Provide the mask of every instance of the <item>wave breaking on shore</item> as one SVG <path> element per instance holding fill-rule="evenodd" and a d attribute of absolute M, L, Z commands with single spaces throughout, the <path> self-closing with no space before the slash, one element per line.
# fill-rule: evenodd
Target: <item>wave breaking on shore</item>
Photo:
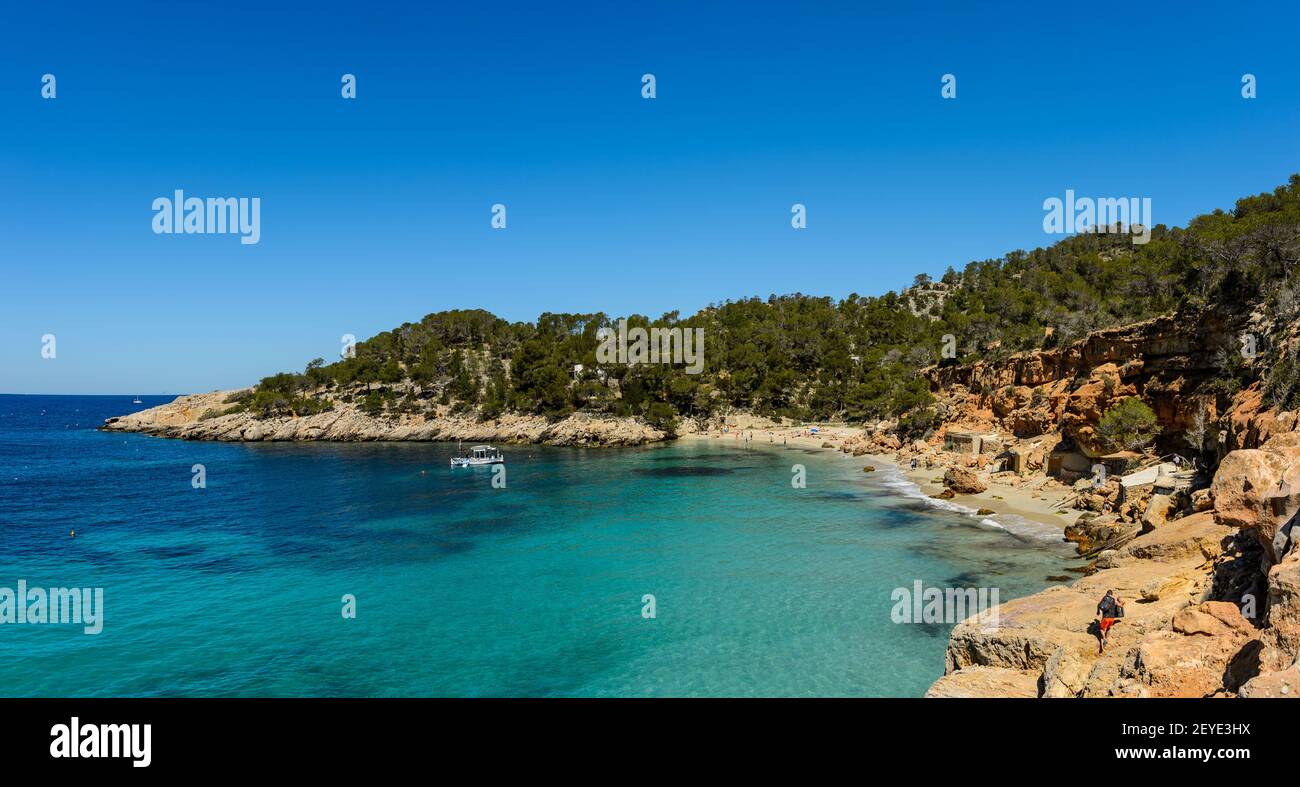
<path fill-rule="evenodd" d="M 877 470 L 877 483 L 898 496 L 930 508 L 960 514 L 975 520 L 981 525 L 1005 531 L 1018 538 L 1043 542 L 1060 542 L 1063 537 L 1062 529 L 1013 513 L 980 514 L 979 509 L 944 499 L 936 498 L 926 494 L 916 482 L 906 476 L 900 468 L 891 465 Z"/>

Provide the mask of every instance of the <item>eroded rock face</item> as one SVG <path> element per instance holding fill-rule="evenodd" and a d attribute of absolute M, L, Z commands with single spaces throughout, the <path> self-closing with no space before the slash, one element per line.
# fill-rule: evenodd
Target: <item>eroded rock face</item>
<path fill-rule="evenodd" d="M 953 413 L 947 420 L 984 428 L 1003 429 L 1022 437 L 1056 434 L 1070 438 L 1089 457 L 1104 453 L 1095 428 L 1102 414 L 1119 399 L 1137 395 L 1152 407 L 1167 436 L 1181 435 L 1200 418 L 1213 425 L 1224 415 L 1216 409 L 1215 397 L 1200 393 L 1200 384 L 1219 375 L 1217 353 L 1234 348 L 1238 329 L 1224 323 L 1224 316 L 1210 311 L 1195 316 L 1164 316 L 1138 323 L 1096 331 L 1068 346 L 1018 354 L 1001 361 L 925 369 L 932 390 Z M 1242 394 L 1234 405 L 1232 425 L 1224 442 L 1226 450 L 1256 446 L 1263 436 L 1296 427 L 1295 419 L 1273 419 L 1262 411 L 1257 391 L 1253 398 Z"/>
<path fill-rule="evenodd" d="M 1268 624 L 1260 637 L 1263 646 L 1258 658 L 1261 677 L 1251 681 L 1257 696 L 1277 689 L 1286 682 L 1281 678 L 1268 678 L 1267 674 L 1289 669 L 1300 655 L 1300 550 L 1294 549 L 1293 519 L 1300 508 L 1300 433 L 1281 432 L 1272 436 L 1259 448 L 1233 451 L 1223 458 L 1212 484 L 1215 517 L 1223 524 L 1240 528 L 1242 534 L 1252 536 L 1257 546 L 1260 565 L 1252 578 L 1247 566 L 1239 568 L 1235 580 L 1245 598 L 1248 594 Z M 1266 597 L 1258 598 L 1261 585 Z"/>
<path fill-rule="evenodd" d="M 665 440 L 667 434 L 636 420 L 576 414 L 552 423 L 542 416 L 508 415 L 481 423 L 471 416 L 445 416 L 433 418 L 407 414 L 395 417 L 373 417 L 362 412 L 355 404 L 337 403 L 335 410 L 310 416 L 258 419 L 247 413 L 209 416 L 226 410 L 229 391 L 178 397 L 174 402 L 118 418 L 108 419 L 102 429 L 185 439 L 236 442 L 271 441 L 443 441 L 533 443 L 557 445 L 625 446 Z"/>
<path fill-rule="evenodd" d="M 1211 485 L 1215 516 L 1221 524 L 1246 530 L 1255 534 L 1263 548 L 1269 566 L 1278 563 L 1288 542 L 1287 533 L 1280 533 L 1300 508 L 1300 433 L 1287 433 L 1273 437 L 1260 448 L 1232 451 L 1222 460 Z"/>
<path fill-rule="evenodd" d="M 1235 395 L 1226 418 L 1227 428 L 1222 435 L 1221 450 L 1225 452 L 1233 450 L 1259 447 L 1280 435 L 1296 432 L 1300 425 L 1300 412 L 1276 412 L 1268 408 L 1265 402 L 1262 385 L 1257 381 Z"/>
<path fill-rule="evenodd" d="M 1218 523 L 1210 513 L 1204 512 L 1168 522 L 1165 527 L 1142 535 L 1125 545 L 1120 551 L 1125 560 L 1133 559 L 1153 562 L 1159 564 L 1176 564 L 1185 561 L 1200 563 L 1212 561 L 1224 553 L 1226 539 L 1231 537 L 1232 531 Z"/>
<path fill-rule="evenodd" d="M 1264 656 L 1265 669 L 1281 669 L 1300 658 L 1300 551 L 1293 551 L 1280 563 L 1272 567 L 1268 573 L 1267 588 L 1268 597 L 1267 614 L 1268 629 L 1264 635 L 1264 640 L 1269 647 Z"/>

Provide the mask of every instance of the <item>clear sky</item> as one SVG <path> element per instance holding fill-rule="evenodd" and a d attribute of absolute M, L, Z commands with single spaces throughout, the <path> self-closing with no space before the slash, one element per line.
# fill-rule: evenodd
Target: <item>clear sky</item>
<path fill-rule="evenodd" d="M 1045 3 L 740 3 L 693 0 L 673 3 L 292 3 L 275 3 L 6 4 L 0 12 L 0 393 L 179 393 L 244 385 L 317 356 L 336 358 L 344 332 L 362 338 L 441 309 L 482 307 L 514 321 L 547 311 L 692 312 L 712 302 L 769 293 L 877 294 L 907 286 L 915 275 L 1052 242 L 1042 231 L 1043 200 L 1072 188 L 1081 195 L 1151 197 L 1155 222 L 1172 224 L 1282 183 L 1300 167 L 1300 3 L 1140 3 L 1113 10 Z M 261 242 L 242 246 L 234 235 L 154 235 L 152 201 L 178 188 L 193 196 L 261 197 Z M 790 228 L 791 204 L 807 205 L 808 229 Z M 507 205 L 507 229 L 490 228 L 492 203 Z M 340 97 L 342 74 L 357 75 L 357 99 Z M 1258 99 L 1240 97 L 1244 73 L 1258 77 Z M 957 99 L 939 96 L 944 73 L 957 76 Z M 640 97 L 644 73 L 657 77 L 657 98 Z M 45 73 L 57 78 L 57 98 L 40 96 Z M 57 338 L 57 358 L 40 356 L 45 333 Z"/>

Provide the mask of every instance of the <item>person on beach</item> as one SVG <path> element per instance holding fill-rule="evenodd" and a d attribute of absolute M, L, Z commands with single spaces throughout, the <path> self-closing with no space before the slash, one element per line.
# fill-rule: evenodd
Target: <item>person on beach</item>
<path fill-rule="evenodd" d="M 912 470 L 916 470 L 918 467 L 918 460 L 916 457 L 912 457 L 910 466 Z"/>
<path fill-rule="evenodd" d="M 1124 614 L 1122 600 L 1115 596 L 1113 590 L 1108 590 L 1097 606 L 1097 613 L 1100 617 L 1099 628 L 1099 654 L 1103 652 L 1108 640 L 1109 630 Z"/>

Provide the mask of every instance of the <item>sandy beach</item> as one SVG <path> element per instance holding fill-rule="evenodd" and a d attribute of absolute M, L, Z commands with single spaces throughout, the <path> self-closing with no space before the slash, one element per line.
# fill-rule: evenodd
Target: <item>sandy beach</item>
<path fill-rule="evenodd" d="M 755 426 L 723 432 L 691 433 L 682 435 L 681 439 L 740 445 L 748 438 L 752 443 L 828 451 L 865 466 L 880 468 L 891 466 L 919 487 L 922 493 L 930 497 L 943 491 L 942 478 L 945 468 L 940 466 L 911 468 L 909 463 L 887 454 L 865 454 L 854 457 L 841 451 L 840 447 L 846 439 L 862 437 L 866 430 L 860 427 L 834 426 L 819 427 L 815 434 L 809 432 L 809 427 L 775 427 Z M 1074 522 L 1081 512 L 1074 509 L 1060 506 L 1061 502 L 1072 495 L 1072 491 L 1041 474 L 1026 475 L 1016 487 L 988 478 L 988 489 L 978 494 L 958 494 L 946 499 L 952 503 L 975 510 L 985 509 L 996 514 L 1012 514 L 1062 530 Z"/>

